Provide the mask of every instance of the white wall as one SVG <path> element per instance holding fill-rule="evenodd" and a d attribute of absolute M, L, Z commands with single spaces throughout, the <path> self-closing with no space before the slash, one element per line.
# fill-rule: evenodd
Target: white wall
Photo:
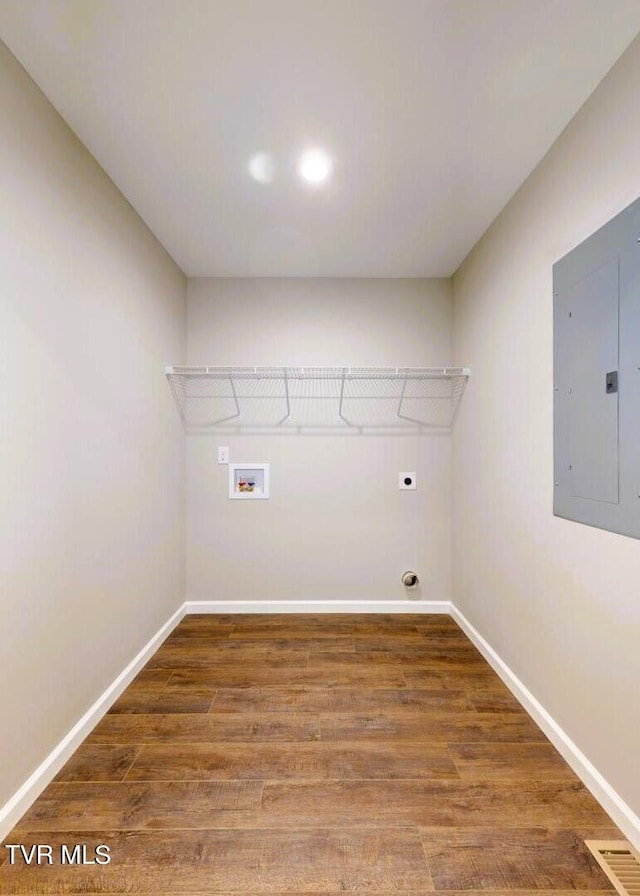
<path fill-rule="evenodd" d="M 183 357 L 186 325 L 184 276 L 5 47 L 0 43 L 0 271 L 0 496 L 0 679 L 3 685 L 0 748 L 0 806 L 9 798 L 182 601 L 184 592 L 184 527 L 183 436 L 161 365 Z"/>
<path fill-rule="evenodd" d="M 407 599 L 399 578 L 405 569 L 415 568 L 421 576 L 422 588 L 415 596 L 428 600 L 450 599 L 450 437 L 416 435 L 300 434 L 248 433 L 231 428 L 225 435 L 191 435 L 187 437 L 188 549 L 187 596 L 193 600 Z M 188 359 L 190 364 L 231 365 L 263 365 L 442 366 L 450 363 L 451 308 L 449 280 L 249 280 L 193 279 L 188 284 Z M 233 462 L 270 462 L 273 494 L 269 501 L 244 502 L 228 500 L 227 467 L 216 464 L 216 446 L 228 444 Z M 417 471 L 418 491 L 398 491 L 398 471 Z"/>
<path fill-rule="evenodd" d="M 638 85 L 640 81 L 640 42 L 634 42 L 460 268 L 454 279 L 454 345 L 457 362 L 471 365 L 474 373 L 464 400 L 454 440 L 454 599 L 463 611 L 636 814 L 640 812 L 640 541 L 559 519 L 552 515 L 552 264 L 640 194 L 640 127 L 638 115 Z"/>

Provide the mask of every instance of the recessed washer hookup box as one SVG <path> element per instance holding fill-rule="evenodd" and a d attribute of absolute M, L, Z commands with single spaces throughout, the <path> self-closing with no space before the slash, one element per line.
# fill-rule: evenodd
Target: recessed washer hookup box
<path fill-rule="evenodd" d="M 229 465 L 229 498 L 245 500 L 268 499 L 270 495 L 270 465 L 266 463 L 236 463 Z"/>

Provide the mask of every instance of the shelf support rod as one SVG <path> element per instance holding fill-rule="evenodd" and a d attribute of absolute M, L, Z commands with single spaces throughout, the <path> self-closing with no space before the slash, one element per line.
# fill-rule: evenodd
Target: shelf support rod
<path fill-rule="evenodd" d="M 290 419 L 291 417 L 290 397 L 289 393 L 288 374 L 287 370 L 285 368 L 284 373 L 284 379 L 285 393 L 287 412 L 285 419 Z"/>
<path fill-rule="evenodd" d="M 403 382 L 397 410 L 397 418 L 403 418 L 401 411 L 405 393 L 407 381 L 407 376 L 405 375 Z"/>
<path fill-rule="evenodd" d="M 422 427 L 427 426 L 424 421 L 405 415 L 401 413 L 402 406 L 404 399 L 408 376 L 405 374 L 398 406 L 397 413 L 398 418 L 414 423 Z"/>
<path fill-rule="evenodd" d="M 342 371 L 339 406 L 338 413 L 339 418 L 341 419 L 346 423 L 350 425 L 350 421 L 344 416 L 342 412 L 344 396 L 345 380 L 345 368 L 343 368 Z M 349 374 L 352 368 L 349 368 Z"/>
<path fill-rule="evenodd" d="M 452 386 L 451 402 L 453 405 L 453 414 L 452 412 L 450 427 L 453 428 L 456 423 L 461 404 L 462 396 L 464 392 L 469 372 L 467 372 L 465 377 L 461 378 L 457 375 L 451 384 Z"/>
<path fill-rule="evenodd" d="M 186 398 L 186 388 L 182 377 L 178 378 L 173 372 L 173 368 L 167 368 L 167 378 L 177 406 L 180 417 L 184 426 L 187 427 L 187 421 L 185 408 Z M 177 381 L 179 380 L 182 387 L 180 391 L 178 391 Z M 170 369 L 172 373 L 168 373 Z"/>
<path fill-rule="evenodd" d="M 236 413 L 231 417 L 237 417 L 241 416 L 240 409 L 237 397 L 235 385 L 233 378 L 233 376 L 229 376 L 231 388 L 232 393 L 236 408 Z"/>

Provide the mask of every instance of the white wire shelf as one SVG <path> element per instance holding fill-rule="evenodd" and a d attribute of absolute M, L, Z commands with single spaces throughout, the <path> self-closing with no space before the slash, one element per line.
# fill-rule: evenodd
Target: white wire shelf
<path fill-rule="evenodd" d="M 334 367 L 271 367 L 167 366 L 165 371 L 185 427 L 192 429 L 241 426 L 252 427 L 266 426 L 383 428 L 400 426 L 447 430 L 453 427 L 470 373 L 469 368 L 459 367 L 426 368 Z"/>

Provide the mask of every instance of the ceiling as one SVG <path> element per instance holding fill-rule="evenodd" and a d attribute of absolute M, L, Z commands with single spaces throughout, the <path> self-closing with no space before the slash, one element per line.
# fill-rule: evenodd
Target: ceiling
<path fill-rule="evenodd" d="M 640 29 L 639 0 L 0 0 L 0 35 L 183 270 L 190 276 L 333 276 L 408 277 L 450 276 Z M 304 186 L 295 175 L 297 155 L 311 145 L 325 148 L 335 161 L 333 179 L 323 187 Z M 266 184 L 252 179 L 248 163 L 258 153 L 269 154 L 273 176 Z"/>

